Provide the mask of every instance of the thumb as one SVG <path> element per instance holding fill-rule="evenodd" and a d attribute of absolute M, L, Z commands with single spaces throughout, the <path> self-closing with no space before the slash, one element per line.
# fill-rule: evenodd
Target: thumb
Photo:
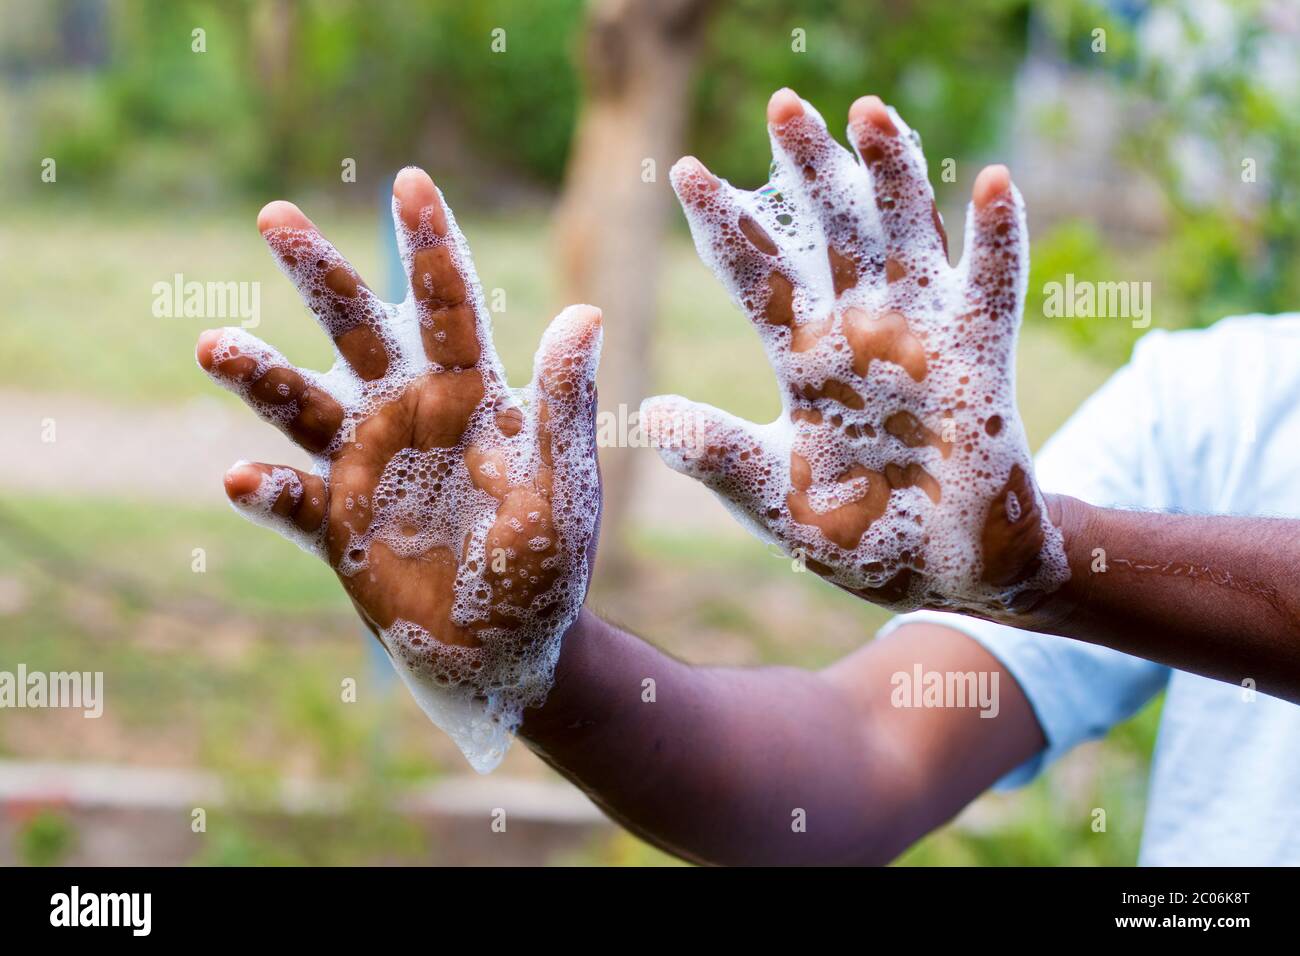
<path fill-rule="evenodd" d="M 538 434 L 543 460 L 548 466 L 558 462 L 562 469 L 569 457 L 590 458 L 595 444 L 596 377 L 603 334 L 601 311 L 593 305 L 574 305 L 563 310 L 550 324 L 544 332 L 535 357 L 533 378 L 538 404 Z"/>
<path fill-rule="evenodd" d="M 589 417 L 595 406 L 595 382 L 603 334 L 601 310 L 590 305 L 573 305 L 562 311 L 545 330 L 537 351 L 534 364 L 534 381 L 542 398 L 552 406 L 550 412 L 553 419 L 575 415 Z"/>
<path fill-rule="evenodd" d="M 679 395 L 650 397 L 642 403 L 640 419 L 643 431 L 669 468 L 701 481 L 718 495 L 749 511 L 757 510 L 768 483 L 776 480 L 782 469 L 776 467 L 777 458 L 770 450 L 761 426 L 709 405 L 690 401 Z"/>

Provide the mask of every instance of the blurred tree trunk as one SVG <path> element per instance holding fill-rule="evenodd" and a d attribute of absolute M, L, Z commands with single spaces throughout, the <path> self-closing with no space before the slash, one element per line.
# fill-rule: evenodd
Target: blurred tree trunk
<path fill-rule="evenodd" d="M 592 0 L 581 65 L 584 93 L 555 226 L 563 303 L 586 302 L 604 309 L 605 341 L 598 383 L 602 410 L 619 414 L 620 405 L 635 413 L 651 381 L 651 334 L 657 307 L 660 248 L 667 217 L 674 205 L 666 173 L 680 154 L 699 42 L 714 0 Z M 608 573 L 626 569 L 622 534 L 631 497 L 635 449 L 600 449 L 605 490 L 601 561 Z"/>

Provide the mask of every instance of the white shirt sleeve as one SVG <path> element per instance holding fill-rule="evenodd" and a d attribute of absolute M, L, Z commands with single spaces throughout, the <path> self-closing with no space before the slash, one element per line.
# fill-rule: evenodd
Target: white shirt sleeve
<path fill-rule="evenodd" d="M 1029 700 L 1047 740 L 1047 748 L 998 782 L 1001 789 L 1029 782 L 1041 769 L 1080 742 L 1104 735 L 1110 727 L 1134 714 L 1164 686 L 1170 671 L 1166 667 L 1102 647 L 1052 635 L 1042 635 L 951 613 L 918 612 L 897 617 L 880 630 L 879 637 L 909 623 L 938 623 L 971 636 L 995 656 L 1013 676 Z M 1168 507 L 1155 440 L 1157 417 L 1170 411 L 1156 408 L 1155 387 L 1165 333 L 1153 332 L 1140 340 L 1130 363 L 1115 373 L 1046 444 L 1036 460 L 1036 474 L 1043 490 L 1070 495 L 1100 506 L 1139 508 Z"/>

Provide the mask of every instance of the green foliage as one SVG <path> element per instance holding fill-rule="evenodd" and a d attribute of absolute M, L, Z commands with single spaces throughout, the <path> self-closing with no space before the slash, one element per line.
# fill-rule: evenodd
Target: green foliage
<path fill-rule="evenodd" d="M 303 865 L 302 861 L 265 836 L 252 832 L 245 826 L 236 824 L 219 829 L 207 836 L 202 849 L 194 861 L 195 865 L 223 867 L 254 867 Z"/>
<path fill-rule="evenodd" d="M 62 862 L 75 845 L 76 832 L 72 824 L 61 814 L 51 809 L 42 809 L 22 824 L 17 835 L 18 856 L 21 863 L 28 866 L 54 866 Z"/>
<path fill-rule="evenodd" d="M 265 194 L 293 182 L 338 182 L 342 159 L 354 158 L 360 169 L 391 169 L 420 157 L 427 142 L 468 135 L 465 147 L 492 156 L 525 175 L 558 182 L 574 122 L 578 86 L 570 52 L 583 14 L 580 0 L 558 0 L 542 4 L 490 0 L 468 3 L 341 4 L 319 0 L 288 3 L 129 0 L 112 6 L 104 57 L 88 71 L 70 66 L 71 52 L 55 40 L 61 30 L 88 29 L 75 13 L 86 5 L 62 0 L 20 23 L 20 42 L 0 43 L 0 66 L 25 54 L 33 42 L 44 48 L 22 90 L 23 116 L 34 124 L 22 166 L 53 155 L 68 172 L 61 180 L 89 188 L 110 185 L 118 195 L 217 200 L 233 191 Z M 505 30 L 506 54 L 491 52 L 492 30 Z M 194 29 L 204 29 L 205 52 L 191 49 Z"/>
<path fill-rule="evenodd" d="M 925 146 L 932 168 L 944 157 L 962 158 L 995 142 L 1001 131 L 1011 82 L 1023 51 L 1027 4 L 1017 0 L 966 0 L 958 13 L 950 2 L 930 0 L 903 5 L 883 0 L 792 2 L 788 0 L 741 0 L 723 5 L 710 29 L 699 74 L 693 126 L 694 145 L 713 170 L 741 185 L 758 186 L 767 178 L 762 158 L 770 153 L 763 117 L 766 100 L 777 87 L 790 86 L 820 110 L 832 131 L 842 134 L 853 99 L 874 92 L 896 108 L 913 129 L 924 132 Z M 807 53 L 793 50 L 794 30 L 803 30 Z"/>
<path fill-rule="evenodd" d="M 1082 220 L 1070 220 L 1059 224 L 1033 240 L 1030 275 L 1024 313 L 1026 321 L 1049 326 L 1081 350 L 1104 356 L 1113 363 L 1121 362 L 1129 353 L 1135 341 L 1145 333 L 1146 328 L 1135 328 L 1133 319 L 1125 317 L 1101 317 L 1052 314 L 1049 308 L 1053 287 L 1062 296 L 1072 280 L 1076 288 L 1082 283 L 1147 282 L 1153 268 L 1150 257 L 1116 255 L 1093 224 Z M 1168 300 L 1153 293 L 1152 297 L 1162 306 L 1152 325 L 1169 316 Z"/>
<path fill-rule="evenodd" d="M 449 4 L 430 21 L 430 38 L 443 37 L 438 53 L 437 82 L 451 94 L 439 106 L 452 106 L 476 138 L 477 145 L 495 152 L 500 159 L 513 158 L 527 171 L 553 183 L 560 181 L 576 116 L 578 86 L 574 58 L 578 51 L 584 6 L 581 0 L 561 0 L 545 3 L 519 3 L 512 0 L 487 0 L 483 2 Z M 506 54 L 483 55 L 494 29 L 505 30 Z"/>
<path fill-rule="evenodd" d="M 1045 236 L 1035 238 L 1032 245 L 1031 270 L 1025 307 L 1025 317 L 1047 317 L 1047 287 L 1049 283 L 1063 283 L 1070 274 L 1078 281 L 1102 281 L 1113 275 L 1114 261 L 1107 255 L 1103 240 L 1094 227 L 1087 222 L 1074 221 L 1060 224 Z M 1083 344 L 1093 344 L 1099 334 L 1099 323 L 1089 319 L 1067 318 L 1051 318 L 1052 322 Z"/>
<path fill-rule="evenodd" d="M 1131 866 L 1136 862 L 1145 811 L 1146 770 L 1158 730 L 1164 697 L 1159 697 L 1130 720 L 1114 727 L 1100 744 L 1072 752 L 1028 786 L 1008 793 L 985 794 L 965 817 L 928 835 L 904 853 L 899 862 L 903 865 L 1031 866 L 1052 865 L 1095 866 Z M 1104 812 L 1104 830 L 1093 828 L 1099 810 Z"/>
<path fill-rule="evenodd" d="M 106 51 L 91 70 L 71 69 L 56 37 L 82 24 L 73 0 L 60 0 L 20 25 L 23 42 L 0 46 L 10 62 L 35 44 L 43 50 L 21 95 L 34 126 L 23 165 L 53 155 L 82 189 L 110 185 L 118 195 L 217 200 L 232 190 L 263 194 L 297 182 L 337 183 L 342 158 L 355 158 L 360 169 L 389 169 L 425 155 L 427 144 L 467 150 L 524 176 L 557 185 L 562 175 L 576 116 L 584 6 L 580 0 L 349 4 L 312 0 L 283 4 L 182 0 L 165 4 L 129 0 L 106 9 Z M 1001 125 L 997 119 L 1024 40 L 1025 0 L 973 0 L 958 18 L 945 0 L 918 3 L 743 0 L 719 5 L 702 48 L 691 122 L 693 144 L 725 175 L 750 184 L 762 180 L 766 141 L 762 106 L 773 89 L 789 84 L 824 110 L 837 128 L 850 102 L 865 91 L 878 91 L 924 131 L 931 156 L 961 156 L 993 141 Z M 205 29 L 206 53 L 192 52 L 191 30 Z M 805 30 L 807 52 L 793 51 L 791 30 Z M 494 30 L 503 30 L 506 53 L 492 52 Z"/>
<path fill-rule="evenodd" d="M 1288 72 L 1296 57 L 1294 32 L 1277 28 L 1268 18 L 1278 7 L 1258 0 L 1190 4 L 1157 0 L 1133 22 L 1116 18 L 1106 5 L 1086 0 L 1054 0 L 1041 6 L 1042 16 L 1081 70 L 1095 70 L 1119 82 L 1117 106 L 1143 118 L 1128 133 L 1119 157 L 1133 173 L 1153 177 L 1161 188 L 1168 220 L 1161 236 L 1137 253 L 1161 292 L 1161 326 L 1200 327 L 1233 313 L 1288 311 L 1300 303 L 1300 171 L 1291 159 L 1300 148 L 1300 95 Z M 1088 38 L 1099 23 L 1108 30 L 1106 56 L 1089 55 Z M 1048 252 L 1040 240 L 1033 250 L 1037 258 Z"/>
<path fill-rule="evenodd" d="M 390 792 L 351 792 L 339 815 L 301 814 L 290 817 L 257 809 L 253 803 L 210 814 L 200 848 L 190 863 L 203 866 L 349 866 L 382 864 L 413 865 L 429 860 L 430 843 L 420 825 L 393 812 L 386 802 L 394 795 Z"/>

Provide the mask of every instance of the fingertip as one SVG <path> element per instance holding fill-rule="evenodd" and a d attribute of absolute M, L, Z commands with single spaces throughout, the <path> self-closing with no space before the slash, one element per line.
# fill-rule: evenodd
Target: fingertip
<path fill-rule="evenodd" d="M 552 322 L 543 339 L 542 351 L 546 353 L 548 365 L 558 354 L 572 354 L 573 350 L 588 356 L 600 350 L 603 333 L 603 316 L 598 307 L 579 304 L 564 309 Z"/>
<path fill-rule="evenodd" d="M 587 304 L 575 304 L 566 308 L 562 314 L 567 317 L 568 321 L 576 325 L 598 332 L 603 326 L 603 314 L 601 308 Z"/>
<path fill-rule="evenodd" d="M 418 166 L 407 166 L 400 170 L 394 179 L 393 194 L 400 200 L 423 206 L 433 201 L 436 196 L 436 189 L 430 175 Z"/>
<path fill-rule="evenodd" d="M 644 420 L 649 420 L 655 416 L 665 397 L 661 395 L 647 397 L 643 399 L 639 407 L 640 417 Z"/>
<path fill-rule="evenodd" d="M 227 496 L 232 500 L 246 496 L 254 492 L 259 488 L 262 478 L 262 471 L 253 463 L 240 461 L 233 466 L 224 475 L 223 482 Z"/>
<path fill-rule="evenodd" d="M 257 226 L 260 232 L 264 234 L 271 230 L 279 228 L 314 229 L 314 225 L 296 205 L 284 200 L 276 200 L 265 205 L 259 213 L 257 219 Z"/>
<path fill-rule="evenodd" d="M 676 471 L 690 473 L 690 463 L 698 436 L 696 432 L 697 418 L 694 405 L 680 396 L 669 394 L 648 397 L 641 402 L 639 413 L 639 424 L 651 447 L 656 448 L 663 460 Z"/>
<path fill-rule="evenodd" d="M 794 91 L 786 86 L 775 92 L 770 98 L 767 107 L 767 118 L 770 125 L 782 125 L 805 114 L 802 101 Z"/>
<path fill-rule="evenodd" d="M 897 135 L 898 131 L 888 108 L 878 96 L 872 95 L 868 95 L 858 98 L 851 106 L 849 112 L 850 123 L 859 125 L 864 124 L 870 124 L 881 132 L 891 136 Z"/>
<path fill-rule="evenodd" d="M 661 394 L 647 397 L 643 399 L 639 407 L 640 420 L 650 434 L 656 432 L 661 425 L 673 421 L 678 417 L 685 400 L 678 395 L 668 394 Z"/>
<path fill-rule="evenodd" d="M 432 206 L 432 225 L 436 233 L 440 235 L 445 234 L 446 228 L 445 216 L 442 211 L 435 185 L 428 173 L 416 166 L 408 166 L 399 171 L 394 181 L 393 194 L 399 205 L 401 217 L 407 228 L 413 231 L 419 228 L 423 211 Z"/>
<path fill-rule="evenodd" d="M 976 178 L 973 188 L 972 197 L 976 209 L 982 209 L 1006 193 L 1010 189 L 1011 179 L 1009 170 L 1005 165 L 995 164 L 984 168 Z"/>
<path fill-rule="evenodd" d="M 200 367 L 206 371 L 211 371 L 213 364 L 213 356 L 216 348 L 222 337 L 223 330 L 217 329 L 210 329 L 201 333 L 196 344 L 195 355 Z"/>
<path fill-rule="evenodd" d="M 689 154 L 679 159 L 670 170 L 670 178 L 675 183 L 688 179 L 693 180 L 711 190 L 717 189 L 721 182 L 711 173 L 699 159 Z"/>

